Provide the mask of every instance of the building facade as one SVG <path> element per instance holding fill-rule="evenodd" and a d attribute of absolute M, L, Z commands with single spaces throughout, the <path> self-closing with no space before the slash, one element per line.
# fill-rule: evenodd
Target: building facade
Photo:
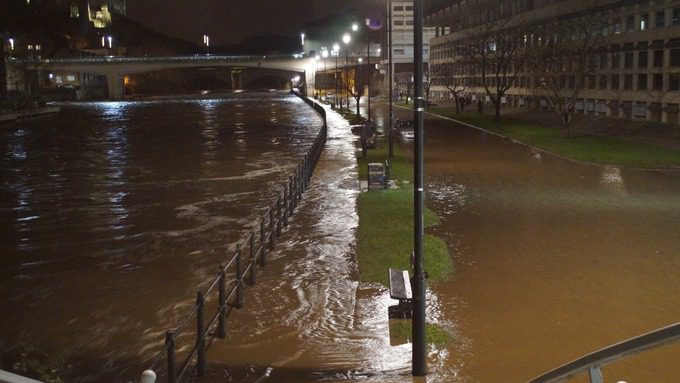
<path fill-rule="evenodd" d="M 577 42 L 586 38 L 584 32 L 566 27 L 568 21 L 588 20 L 594 36 L 586 72 L 576 72 L 568 58 L 560 67 L 557 85 L 565 89 L 580 88 L 574 107 L 577 113 L 679 124 L 680 86 L 680 0 L 674 0 L 483 0 L 428 0 L 426 4 L 426 25 L 436 28 L 436 36 L 430 41 L 432 70 L 440 76 L 431 89 L 434 99 L 452 99 L 452 85 L 464 89 L 463 96 L 469 99 L 489 101 L 480 78 L 480 67 L 471 64 L 466 46 L 474 31 L 485 25 L 496 22 L 508 36 L 519 30 L 520 47 L 517 53 L 527 55 L 561 39 Z M 547 108 L 545 77 L 525 63 L 512 66 L 504 78 L 491 81 L 506 81 L 511 85 L 502 99 L 502 105 L 513 107 Z M 540 31 L 553 30 L 548 36 Z M 560 25 L 565 25 L 565 30 L 559 31 Z"/>
<path fill-rule="evenodd" d="M 386 8 L 387 20 L 391 21 L 388 25 L 388 34 L 391 33 L 392 41 L 392 51 L 387 53 L 392 55 L 392 64 L 394 85 L 392 83 L 393 88 L 398 96 L 405 97 L 412 93 L 414 50 L 413 1 L 388 1 Z M 430 40 L 435 37 L 436 27 L 425 27 L 423 31 L 423 62 L 429 64 L 430 46 Z M 383 55 L 383 67 L 387 68 L 389 61 L 387 55 Z"/>

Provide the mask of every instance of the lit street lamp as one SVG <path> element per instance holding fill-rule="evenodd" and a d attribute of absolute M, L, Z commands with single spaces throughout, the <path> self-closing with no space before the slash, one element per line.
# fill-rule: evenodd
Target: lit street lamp
<path fill-rule="evenodd" d="M 335 103 L 337 106 L 338 96 L 338 59 L 340 47 L 338 43 L 334 43 L 332 48 L 332 52 L 335 57 L 335 70 L 334 74 L 335 86 L 335 93 L 334 95 Z"/>
<path fill-rule="evenodd" d="M 346 55 L 345 60 L 345 64 L 344 66 L 346 75 L 345 77 L 345 81 L 347 81 L 348 73 L 347 74 L 348 58 L 348 54 L 349 46 L 348 46 L 351 41 L 351 37 L 349 33 L 345 33 L 342 38 L 343 42 L 344 43 L 346 47 L 345 51 Z M 346 103 L 348 110 L 349 108 L 349 96 L 347 92 L 347 87 L 350 85 L 347 83 L 345 87 Z"/>

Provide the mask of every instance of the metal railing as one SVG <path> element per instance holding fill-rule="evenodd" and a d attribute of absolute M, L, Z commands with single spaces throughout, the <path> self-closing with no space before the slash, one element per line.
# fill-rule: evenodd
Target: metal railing
<path fill-rule="evenodd" d="M 680 340 L 680 322 L 679 322 L 639 336 L 635 337 L 583 356 L 573 361 L 546 373 L 529 381 L 529 383 L 546 383 L 561 382 L 582 373 L 588 372 L 589 374 L 591 383 L 604 383 L 601 367 L 607 364 L 623 358 L 632 356 L 647 350 L 672 343 L 676 341 Z"/>
<path fill-rule="evenodd" d="M 98 56 L 71 58 L 64 58 L 60 59 L 33 57 L 24 59 L 14 58 L 8 58 L 7 61 L 11 63 L 30 63 L 35 64 L 39 63 L 50 64 L 72 64 L 95 63 L 132 63 L 155 62 L 222 62 L 222 61 L 235 62 L 269 60 L 283 60 L 300 59 L 299 55 L 286 54 L 284 55 L 204 55 L 182 56 L 133 57 L 113 56 Z"/>
<path fill-rule="evenodd" d="M 197 291 L 195 304 L 182 322 L 174 329 L 166 331 L 164 346 L 153 359 L 149 368 L 142 373 L 139 383 L 154 383 L 158 372 L 165 375 L 168 383 L 180 382 L 189 376 L 189 372 L 195 369 L 196 376 L 204 376 L 207 366 L 207 350 L 216 338 L 222 339 L 226 337 L 226 319 L 233 308 L 241 308 L 244 303 L 244 281 L 255 286 L 258 267 L 267 265 L 267 252 L 273 248 L 277 238 L 281 236 L 283 228 L 288 226 L 288 221 L 307 187 L 315 166 L 318 161 L 327 138 L 326 111 L 319 105 L 296 93 L 301 98 L 321 114 L 323 125 L 312 146 L 297 166 L 278 194 L 276 201 L 262 216 L 258 224 L 237 243 L 236 251 L 226 263 L 218 267 L 216 277 L 202 290 Z M 193 346 L 183 360 L 178 363 L 177 352 L 179 339 L 193 320 L 195 324 L 195 340 Z M 217 293 L 217 305 L 214 312 L 206 323 L 206 301 Z M 164 358 L 166 362 L 164 370 L 161 365 Z M 248 263 L 244 265 L 244 256 Z"/>

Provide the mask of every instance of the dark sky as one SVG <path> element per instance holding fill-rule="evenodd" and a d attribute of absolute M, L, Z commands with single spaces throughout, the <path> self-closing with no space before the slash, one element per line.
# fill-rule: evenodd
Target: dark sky
<path fill-rule="evenodd" d="M 128 17 L 160 32 L 201 44 L 203 34 L 209 34 L 211 46 L 227 43 L 236 43 L 249 36 L 265 34 L 277 34 L 291 36 L 298 34 L 305 23 L 324 16 L 355 8 L 364 10 L 379 7 L 386 0 L 127 0 Z"/>

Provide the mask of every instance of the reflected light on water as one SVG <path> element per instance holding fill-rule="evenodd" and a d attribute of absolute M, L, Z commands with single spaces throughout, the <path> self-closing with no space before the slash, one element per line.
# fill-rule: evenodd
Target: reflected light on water
<path fill-rule="evenodd" d="M 602 168 L 601 178 L 600 176 L 600 182 L 608 189 L 621 194 L 626 194 L 625 185 L 621 170 L 619 167 L 611 166 L 606 166 Z"/>

